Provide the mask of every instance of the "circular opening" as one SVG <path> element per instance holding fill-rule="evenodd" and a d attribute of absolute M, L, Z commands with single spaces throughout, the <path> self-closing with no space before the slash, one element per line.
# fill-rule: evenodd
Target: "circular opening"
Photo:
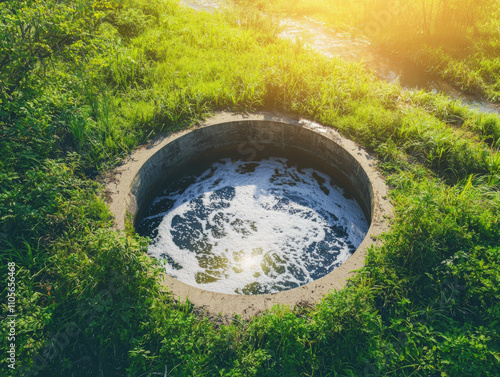
<path fill-rule="evenodd" d="M 384 218 L 392 212 L 385 198 L 387 191 L 384 183 L 372 166 L 373 160 L 364 150 L 332 130 L 311 122 L 294 120 L 270 114 L 262 114 L 246 117 L 222 114 L 197 128 L 176 133 L 152 146 L 136 151 L 130 160 L 117 171 L 118 180 L 110 181 L 108 185 L 112 201 L 110 206 L 116 215 L 118 227 L 124 228 L 125 212 L 129 212 L 139 233 L 151 236 L 154 240 L 149 253 L 165 260 L 169 266 L 163 280 L 174 294 L 217 313 L 250 315 L 278 303 L 293 305 L 301 301 L 316 301 L 329 290 L 342 288 L 352 271 L 362 267 L 365 252 L 377 235 L 386 229 Z M 191 264 L 195 267 L 187 279 L 182 270 Z M 233 233 L 233 239 L 222 238 L 217 232 Z"/>
<path fill-rule="evenodd" d="M 141 218 L 136 220 L 138 233 L 152 239 L 148 254 L 161 260 L 167 274 L 192 286 L 219 293 L 254 294 L 273 293 L 295 288 L 325 276 L 346 261 L 361 243 L 368 230 L 368 223 L 358 203 L 345 188 L 339 187 L 336 179 L 318 170 L 311 168 L 295 153 L 294 158 L 275 157 L 281 151 L 275 151 L 274 156 L 250 161 L 236 158 L 225 158 L 212 163 L 196 160 L 181 177 L 168 177 L 163 190 L 156 194 Z"/>

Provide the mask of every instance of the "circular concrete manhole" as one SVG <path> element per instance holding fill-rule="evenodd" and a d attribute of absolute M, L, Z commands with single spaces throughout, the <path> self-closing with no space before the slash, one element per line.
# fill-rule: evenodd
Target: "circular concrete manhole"
<path fill-rule="evenodd" d="M 126 212 L 131 213 L 137 232 L 153 239 L 147 253 L 162 260 L 166 269 L 164 281 L 174 295 L 206 308 L 212 313 L 249 315 L 268 308 L 277 303 L 291 305 L 306 301 L 314 303 L 330 290 L 342 288 L 351 272 L 362 267 L 366 249 L 377 235 L 386 229 L 386 217 L 391 215 L 391 206 L 385 198 L 387 190 L 383 180 L 375 170 L 370 156 L 362 149 L 332 130 L 311 122 L 294 120 L 270 114 L 261 114 L 247 117 L 222 114 L 196 128 L 176 133 L 150 147 L 137 150 L 127 162 L 117 170 L 116 180 L 108 184 L 112 202 L 110 206 L 116 217 L 117 226 L 123 229 Z"/>

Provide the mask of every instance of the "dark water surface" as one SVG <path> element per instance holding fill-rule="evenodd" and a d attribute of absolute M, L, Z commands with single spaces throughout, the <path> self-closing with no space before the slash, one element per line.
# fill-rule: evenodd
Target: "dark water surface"
<path fill-rule="evenodd" d="M 138 224 L 137 231 L 141 234 L 153 238 L 148 253 L 164 262 L 166 273 L 188 284 L 212 291 L 224 293 L 249 294 L 272 293 L 297 287 L 324 276 L 346 261 L 364 239 L 369 227 L 363 212 L 356 201 L 350 197 L 328 175 L 313 169 L 301 168 L 285 158 L 270 158 L 252 162 L 228 159 L 220 160 L 198 176 L 185 176 L 167 184 L 165 190 L 154 200 L 145 216 Z"/>

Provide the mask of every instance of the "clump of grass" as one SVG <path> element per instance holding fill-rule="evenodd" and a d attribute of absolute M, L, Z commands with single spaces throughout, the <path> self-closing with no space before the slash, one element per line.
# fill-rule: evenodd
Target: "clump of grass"
<path fill-rule="evenodd" d="M 435 73 L 466 93 L 477 94 L 496 102 L 499 98 L 499 71 L 498 44 L 500 37 L 498 30 L 500 15 L 496 2 L 491 0 L 471 1 L 457 1 L 452 4 L 443 0 L 432 1 L 428 0 L 412 3 L 384 1 L 360 1 L 330 2 L 322 0 L 290 2 L 279 0 L 272 0 L 264 2 L 260 0 L 239 0 L 235 3 L 269 12 L 278 12 L 296 16 L 311 16 L 338 30 L 347 32 L 368 39 L 376 45 L 382 53 L 396 57 L 404 61 L 419 65 L 426 71 Z"/>

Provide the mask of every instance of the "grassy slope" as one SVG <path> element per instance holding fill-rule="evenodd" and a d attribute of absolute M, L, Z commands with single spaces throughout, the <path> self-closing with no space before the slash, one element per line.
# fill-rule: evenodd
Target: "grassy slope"
<path fill-rule="evenodd" d="M 174 3 L 132 1 L 124 4 L 108 3 L 77 10 L 75 17 L 88 27 L 61 50 L 54 46 L 50 65 L 33 64 L 19 82 L 8 81 L 15 75 L 2 76 L 0 218 L 2 223 L 0 242 L 2 266 L 13 260 L 17 266 L 17 368 L 13 374 L 2 358 L 1 369 L 9 375 L 30 375 L 23 367 L 40 372 L 39 376 L 75 375 L 136 376 L 168 373 L 178 376 L 327 376 L 389 375 L 394 376 L 493 376 L 499 374 L 500 263 L 499 236 L 500 196 L 499 117 L 472 112 L 442 97 L 402 91 L 399 87 L 378 82 L 358 66 L 321 57 L 273 36 L 274 25 L 254 14 L 208 15 L 178 8 Z M 372 249 L 363 268 L 348 288 L 328 296 L 314 308 L 278 308 L 249 322 L 235 321 L 231 326 L 218 326 L 195 316 L 190 306 L 174 302 L 156 283 L 154 265 L 144 254 L 146 242 L 131 233 L 121 235 L 111 229 L 111 215 L 100 196 L 100 186 L 90 179 L 119 161 L 131 149 L 159 131 L 171 131 L 188 126 L 210 112 L 222 109 L 240 111 L 274 109 L 316 120 L 333 127 L 375 152 L 391 186 L 396 215 L 392 231 L 386 235 L 384 247 Z M 41 4 L 68 12 L 47 2 L 26 2 L 25 9 L 34 9 Z M 19 67 L 13 60 L 6 68 L 16 72 Z M 20 3 L 1 3 L 2 11 Z M 28 16 L 18 9 L 17 17 L 22 21 Z M 6 342 L 1 342 L 2 354 L 6 354 Z M 95 29 L 87 26 L 95 19 Z"/>
<path fill-rule="evenodd" d="M 471 1 L 459 0 L 451 2 L 443 1 L 425 1 L 428 14 L 430 6 L 434 6 L 428 36 L 423 22 L 421 1 L 408 6 L 409 2 L 384 0 L 371 1 L 365 0 L 335 1 L 321 0 L 301 0 L 292 2 L 281 0 L 235 0 L 237 4 L 256 7 L 261 10 L 292 15 L 303 15 L 315 18 L 338 30 L 367 38 L 377 46 L 381 53 L 420 65 L 423 69 L 437 74 L 465 92 L 482 96 L 496 102 L 500 101 L 500 8 L 496 0 L 480 0 L 477 5 L 482 14 L 477 14 L 473 26 L 461 27 L 460 22 L 468 21 L 466 16 L 472 12 L 466 8 Z M 438 8 L 440 3 L 448 3 L 443 17 L 440 16 Z"/>

